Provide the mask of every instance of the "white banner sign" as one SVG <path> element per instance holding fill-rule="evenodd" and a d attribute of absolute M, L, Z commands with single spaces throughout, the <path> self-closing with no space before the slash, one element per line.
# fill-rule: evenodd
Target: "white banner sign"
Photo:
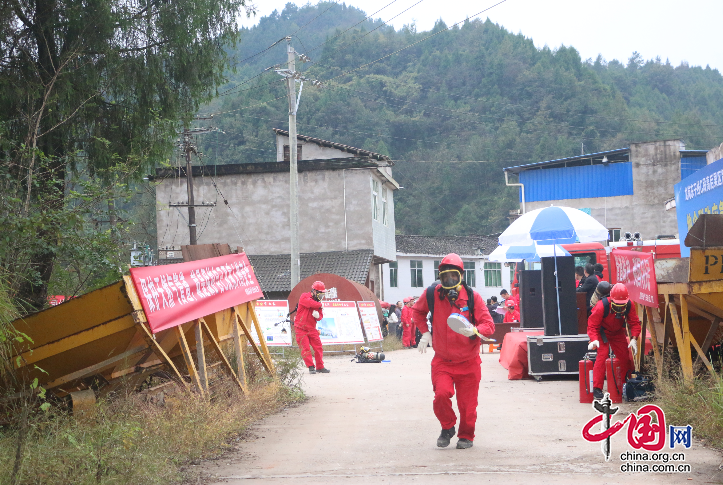
<path fill-rule="evenodd" d="M 355 302 L 351 301 L 323 301 L 323 317 L 317 324 L 322 344 L 364 344 L 364 338 L 357 311 Z"/>
<path fill-rule="evenodd" d="M 369 342 L 379 341 L 383 340 L 382 332 L 375 304 L 373 301 L 361 301 L 357 302 L 367 340 Z"/>
<path fill-rule="evenodd" d="M 285 322 L 289 309 L 287 300 L 257 300 L 255 307 L 261 329 L 267 346 L 291 346 L 291 323 Z M 251 329 L 252 337 L 257 344 L 260 342 L 254 326 L 252 324 Z"/>

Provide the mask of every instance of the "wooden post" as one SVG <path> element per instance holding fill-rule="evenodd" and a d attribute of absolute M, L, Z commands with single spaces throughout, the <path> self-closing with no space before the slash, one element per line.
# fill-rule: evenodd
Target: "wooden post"
<path fill-rule="evenodd" d="M 691 334 L 691 343 L 695 348 L 699 355 L 699 359 L 703 361 L 706 366 L 714 379 L 718 377 L 712 365 L 706 356 L 704 351 L 701 348 L 693 336 Z"/>
<path fill-rule="evenodd" d="M 671 316 L 671 322 L 675 335 L 680 358 L 684 382 L 687 384 L 691 383 L 693 379 L 692 364 L 690 354 L 690 348 L 688 344 L 688 353 L 684 352 L 686 346 L 683 335 L 674 301 L 670 301 L 669 295 L 665 295 L 666 303 L 669 309 Z"/>
<path fill-rule="evenodd" d="M 658 370 L 658 379 L 662 378 L 662 371 L 663 361 L 661 353 L 658 345 L 656 323 L 653 313 L 653 309 L 649 307 L 645 307 L 647 318 L 650 323 L 651 343 L 653 350 L 656 367 Z"/>
<path fill-rule="evenodd" d="M 199 381 L 205 392 L 208 392 L 209 388 L 204 346 L 203 337 L 200 321 L 197 318 L 194 322 L 194 326 L 196 342 L 197 361 L 199 373 Z"/>
<path fill-rule="evenodd" d="M 244 318 L 244 317 L 239 309 L 243 309 L 245 314 L 246 307 L 247 303 L 234 307 L 234 309 L 238 318 L 238 322 L 242 329 L 244 333 L 248 338 L 249 343 L 265 369 L 270 375 L 273 375 L 273 372 L 262 352 L 259 347 L 251 336 L 249 329 L 248 322 Z"/>
<path fill-rule="evenodd" d="M 705 354 L 709 348 L 716 333 L 719 327 L 721 319 L 716 317 L 711 321 L 711 326 L 701 347 L 702 352 Z M 693 365 L 694 370 L 699 366 L 703 359 L 699 356 L 696 360 Z"/>
<path fill-rule="evenodd" d="M 204 320 L 201 318 L 197 328 L 202 328 L 206 334 L 212 347 L 216 350 L 221 360 L 224 367 L 229 371 L 231 375 L 234 380 L 244 393 L 247 393 L 247 390 L 243 384 L 238 380 L 237 376 L 229 362 L 226 357 L 223 353 L 218 343 Z"/>
<path fill-rule="evenodd" d="M 181 325 L 174 327 L 174 328 L 184 360 L 186 364 L 193 383 L 198 389 L 200 394 L 205 397 L 205 392 L 203 387 L 200 382 L 187 341 Z"/>
<path fill-rule="evenodd" d="M 234 350 L 237 357 L 237 375 L 242 385 L 247 385 L 246 379 L 245 370 L 242 341 L 239 329 L 238 318 L 235 312 L 232 316 L 232 323 Z"/>
<path fill-rule="evenodd" d="M 643 368 L 647 328 L 647 315 L 644 309 L 643 305 L 636 303 L 636 308 L 638 316 L 642 315 L 641 334 L 640 335 L 637 343 L 638 347 L 638 352 L 636 356 L 634 356 L 635 360 L 635 367 L 638 372 L 642 372 Z"/>
<path fill-rule="evenodd" d="M 259 337 L 260 347 L 263 354 L 273 375 L 274 372 L 274 365 L 270 353 L 263 337 L 263 334 L 258 317 L 255 311 L 255 301 L 247 302 L 247 311 L 250 315 L 255 327 L 257 334 Z"/>

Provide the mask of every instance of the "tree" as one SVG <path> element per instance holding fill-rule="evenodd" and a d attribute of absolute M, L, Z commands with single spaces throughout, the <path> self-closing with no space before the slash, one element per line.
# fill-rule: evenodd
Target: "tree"
<path fill-rule="evenodd" d="M 14 222 L 23 227 L 22 237 L 32 241 L 27 250 L 27 271 L 18 277 L 17 294 L 35 308 L 42 308 L 62 234 L 61 214 L 67 214 L 69 200 L 83 201 L 69 191 L 69 182 L 76 177 L 75 191 L 90 180 L 108 189 L 95 192 L 93 196 L 113 200 L 114 186 L 129 177 L 138 178 L 144 170 L 167 157 L 180 122 L 188 125 L 200 104 L 214 96 L 229 64 L 225 48 L 235 44 L 238 33 L 236 18 L 241 10 L 252 13 L 245 0 L 91 0 L 83 3 L 69 0 L 5 0 L 0 6 L 0 130 L 3 184 L 2 216 L 19 218 Z M 12 274 L 17 272 L 6 256 L 4 269 Z M 35 220 L 31 229 L 22 220 Z"/>

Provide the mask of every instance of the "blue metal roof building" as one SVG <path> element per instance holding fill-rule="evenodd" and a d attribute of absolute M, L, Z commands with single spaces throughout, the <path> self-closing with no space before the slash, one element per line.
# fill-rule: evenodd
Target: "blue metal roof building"
<path fill-rule="evenodd" d="M 579 208 L 585 210 L 611 230 L 611 238 L 617 239 L 619 232 L 641 232 L 644 238 L 652 238 L 658 235 L 676 233 L 675 213 L 665 213 L 664 202 L 672 196 L 674 184 L 706 165 L 706 150 L 686 150 L 681 140 L 666 140 L 653 142 L 632 144 L 628 147 L 600 152 L 503 168 L 509 183 L 509 175 L 516 174 L 521 188 L 520 193 L 521 209 L 529 211 L 552 204 Z"/>

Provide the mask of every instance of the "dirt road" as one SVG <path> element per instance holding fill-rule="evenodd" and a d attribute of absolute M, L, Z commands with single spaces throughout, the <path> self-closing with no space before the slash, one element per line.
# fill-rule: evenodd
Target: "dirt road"
<path fill-rule="evenodd" d="M 304 379 L 309 402 L 268 418 L 254 427 L 248 440 L 240 443 L 238 451 L 203 465 L 204 471 L 216 476 L 208 483 L 258 483 L 301 484 L 436 483 L 573 484 L 676 483 L 722 483 L 721 454 L 703 447 L 694 441 L 691 450 L 685 450 L 685 461 L 693 470 L 689 473 L 622 473 L 620 455 L 630 449 L 622 432 L 612 438 L 612 460 L 606 464 L 599 444 L 587 443 L 581 437 L 581 427 L 595 415 L 590 406 L 577 403 L 577 381 L 565 380 L 536 382 L 531 380 L 507 381 L 507 372 L 498 364 L 498 353 L 483 355 L 476 438 L 472 450 L 455 450 L 456 436 L 446 450 L 435 447 L 440 427 L 433 414 L 430 372 L 431 351 L 421 356 L 416 350 L 401 350 L 386 354 L 392 363 L 374 364 L 352 364 L 348 358 L 330 358 L 326 365 L 333 371 L 326 375 L 309 375 Z M 619 414 L 626 415 L 639 407 L 623 405 Z"/>

